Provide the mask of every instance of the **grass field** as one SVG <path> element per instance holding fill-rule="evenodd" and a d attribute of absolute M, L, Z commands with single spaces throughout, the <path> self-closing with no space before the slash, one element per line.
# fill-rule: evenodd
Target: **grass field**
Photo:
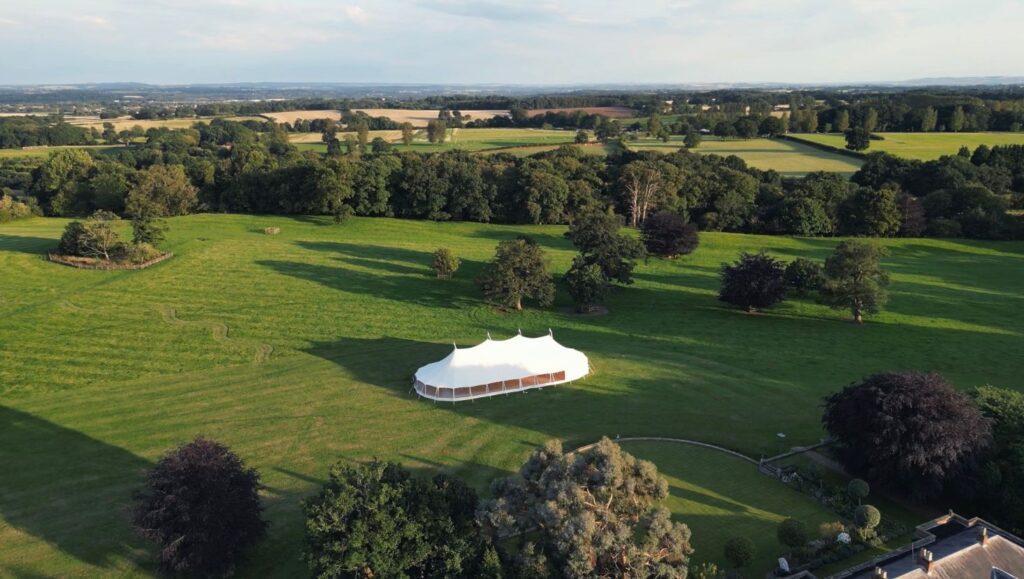
<path fill-rule="evenodd" d="M 394 131 L 370 131 L 370 139 L 379 136 L 391 142 L 395 150 L 401 151 L 430 152 L 438 152 L 452 150 L 481 151 L 514 147 L 544 147 L 532 151 L 533 153 L 551 149 L 563 144 L 574 143 L 575 131 L 534 129 L 486 128 L 458 129 L 449 129 L 446 142 L 441 144 L 432 144 L 427 140 L 425 131 L 418 131 L 412 143 L 407 146 L 400 142 L 401 133 Z M 314 142 L 310 139 L 292 140 L 301 149 L 326 152 L 326 144 Z M 603 147 L 593 147 L 595 153 L 604 153 Z M 338 137 L 344 139 L 345 133 L 340 133 Z"/>
<path fill-rule="evenodd" d="M 683 259 L 640 263 L 636 283 L 609 297 L 607 316 L 580 317 L 563 312 L 569 301 L 563 288 L 553 308 L 506 315 L 483 305 L 473 282 L 499 240 L 529 232 L 549 251 L 554 272 L 565 272 L 574 254 L 559 226 L 523 227 L 355 218 L 340 227 L 318 218 L 201 215 L 172 219 L 167 246 L 176 257 L 140 273 L 84 271 L 47 263 L 41 255 L 55 244 L 66 221 L 40 218 L 0 225 L 0 466 L 0 577 L 139 577 L 153 574 L 148 547 L 131 535 L 124 512 L 141 475 L 167 448 L 201 434 L 223 441 L 263 473 L 271 533 L 240 576 L 287 577 L 302 575 L 300 499 L 320 485 L 330 464 L 338 460 L 390 459 L 427 472 L 452 471 L 484 491 L 492 478 L 514 471 L 535 444 L 558 437 L 570 448 L 606 435 L 686 437 L 718 444 L 755 456 L 777 452 L 776 432 L 784 432 L 794 445 L 818 440 L 821 397 L 874 370 L 936 370 L 963 388 L 988 383 L 1019 388 L 1024 244 L 908 239 L 879 241 L 891 248 L 892 299 L 887 311 L 856 327 L 840 313 L 806 301 L 788 301 L 769 314 L 751 316 L 722 306 L 716 297 L 718 267 L 744 250 L 766 249 L 782 257 L 825 257 L 837 240 L 704 233 L 699 251 Z M 520 328 L 528 336 L 552 331 L 561 342 L 589 354 L 594 373 L 576 384 L 453 406 L 426 402 L 410 395 L 410 377 L 417 367 L 445 356 L 453 343 L 473 345 L 486 335 L 511 336 Z M 728 473 L 728 465 L 673 449 L 638 447 L 637 452 L 655 459 L 677 489 L 672 505 L 680 519 L 692 524 L 699 557 L 719 558 L 723 526 L 763 533 L 778 516 L 823 516 L 764 479 Z M 455 280 L 436 281 L 427 268 L 432 250 L 447 245 L 465 260 Z M 283 228 L 279 236 L 263 235 L 266 225 Z"/>
<path fill-rule="evenodd" d="M 123 145 L 87 145 L 85 146 L 67 146 L 37 147 L 25 149 L 4 149 L 0 148 L 0 159 L 6 158 L 23 157 L 48 157 L 51 152 L 63 149 L 84 149 L 89 151 L 104 152 L 110 152 L 119 148 L 123 147 Z"/>
<path fill-rule="evenodd" d="M 871 140 L 868 152 L 881 151 L 909 159 L 928 160 L 936 159 L 944 155 L 956 154 L 962 146 L 966 146 L 972 151 L 980 145 L 1024 145 L 1024 133 L 996 132 L 983 132 L 979 133 L 880 133 L 884 140 Z M 792 137 L 842 148 L 845 147 L 845 138 L 839 134 L 807 134 L 791 133 Z"/>
<path fill-rule="evenodd" d="M 855 158 L 831 153 L 790 141 L 778 139 L 722 139 L 706 136 L 694 151 L 700 153 L 726 156 L 735 155 L 743 159 L 750 166 L 765 170 L 772 169 L 786 176 L 797 176 L 816 171 L 828 171 L 851 175 L 859 169 L 861 163 Z M 666 144 L 658 139 L 642 139 L 628 144 L 630 148 L 636 150 L 654 150 L 668 152 L 675 152 L 682 146 L 681 137 L 675 136 Z"/>

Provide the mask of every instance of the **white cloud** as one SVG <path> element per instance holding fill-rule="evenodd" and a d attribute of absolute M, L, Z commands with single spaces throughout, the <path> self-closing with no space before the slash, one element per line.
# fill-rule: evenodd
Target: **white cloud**
<path fill-rule="evenodd" d="M 106 18 L 94 15 L 79 15 L 77 16 L 71 16 L 70 20 L 76 23 L 83 24 L 94 27 L 108 29 L 113 27 L 112 23 Z"/>
<path fill-rule="evenodd" d="M 369 16 L 365 10 L 362 7 L 354 5 L 346 5 L 342 10 L 348 20 L 357 24 L 364 25 L 369 21 Z"/>

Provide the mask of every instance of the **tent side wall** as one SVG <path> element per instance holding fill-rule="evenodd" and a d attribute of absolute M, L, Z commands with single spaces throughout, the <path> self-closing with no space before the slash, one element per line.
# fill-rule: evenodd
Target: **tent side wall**
<path fill-rule="evenodd" d="M 486 397 L 514 392 L 545 387 L 572 381 L 572 379 L 566 379 L 566 371 L 530 376 L 519 379 L 515 379 L 472 386 L 454 388 L 436 387 L 417 380 L 414 385 L 416 392 L 423 397 L 438 401 L 459 401 Z"/>

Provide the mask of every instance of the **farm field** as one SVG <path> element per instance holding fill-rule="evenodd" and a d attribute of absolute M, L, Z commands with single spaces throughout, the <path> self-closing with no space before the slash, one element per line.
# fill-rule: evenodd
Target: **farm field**
<path fill-rule="evenodd" d="M 746 140 L 740 139 L 723 139 L 705 136 L 700 145 L 692 151 L 699 153 L 726 156 L 735 155 L 746 161 L 748 165 L 764 170 L 772 169 L 786 176 L 797 176 L 816 171 L 828 171 L 851 175 L 859 169 L 861 162 L 854 158 L 827 152 L 816 148 L 785 140 L 759 138 Z M 677 151 L 682 145 L 682 137 L 675 136 L 666 144 L 659 139 L 644 139 L 628 143 L 629 148 L 635 150 L 653 150 L 667 152 Z"/>
<path fill-rule="evenodd" d="M 79 117 L 66 117 L 66 121 L 70 124 L 87 128 L 95 128 L 102 131 L 104 123 L 112 123 L 116 131 L 131 129 L 136 126 L 140 126 L 144 129 L 155 128 L 164 128 L 177 129 L 190 128 L 197 122 L 207 123 L 216 117 L 181 118 L 167 119 L 138 120 L 130 117 L 124 117 L 113 119 L 102 119 L 94 117 L 77 116 Z M 241 121 L 250 120 L 265 121 L 266 119 L 256 116 L 225 116 L 226 120 Z"/>
<path fill-rule="evenodd" d="M 581 111 L 592 114 L 600 114 L 611 118 L 624 119 L 633 117 L 636 111 L 627 107 L 610 106 L 604 107 L 575 107 L 536 109 L 529 110 L 529 116 L 535 116 L 544 114 L 548 112 L 568 112 Z"/>
<path fill-rule="evenodd" d="M 885 140 L 871 140 L 869 149 L 865 152 L 881 151 L 909 159 L 926 160 L 937 159 L 942 156 L 956 154 L 961 147 L 965 146 L 972 150 L 983 144 L 988 146 L 1005 145 L 1024 145 L 1024 133 L 996 132 L 981 132 L 979 133 L 879 133 Z M 791 137 L 841 148 L 845 147 L 845 138 L 839 134 L 809 134 L 791 133 Z"/>
<path fill-rule="evenodd" d="M 65 149 L 82 149 L 104 153 L 111 152 L 119 148 L 123 148 L 123 145 L 73 145 L 69 146 L 43 146 L 24 149 L 10 149 L 0 148 L 0 159 L 20 157 L 46 157 L 55 151 Z"/>
<path fill-rule="evenodd" d="M 554 307 L 506 315 L 484 305 L 473 281 L 500 241 L 527 232 L 546 248 L 559 277 L 575 255 L 560 226 L 508 226 L 354 218 L 339 227 L 328 218 L 200 215 L 171 219 L 166 247 L 177 256 L 147 271 L 79 271 L 44 261 L 42 254 L 55 244 L 67 220 L 40 218 L 0 225 L 0 396 L 0 465 L 0 577 L 138 577 L 154 575 L 148 547 L 130 534 L 124 511 L 146 468 L 170 447 L 201 434 L 227 443 L 263 474 L 271 533 L 240 576 L 291 577 L 303 574 L 299 500 L 320 486 L 330 464 L 338 460 L 395 459 L 426 474 L 442 471 L 458 474 L 485 493 L 490 479 L 516 470 L 535 444 L 559 437 L 569 449 L 606 435 L 690 437 L 757 456 L 777 453 L 777 432 L 795 445 L 819 439 L 820 397 L 877 370 L 936 370 L 964 389 L 985 383 L 1019 388 L 1024 243 L 921 239 L 880 239 L 893 252 L 884 262 L 893 275 L 891 304 L 861 327 L 846 322 L 846 315 L 804 300 L 789 301 L 767 314 L 751 316 L 723 306 L 716 298 L 719 266 L 744 250 L 767 249 L 779 257 L 824 259 L 838 240 L 705 233 L 696 254 L 671 261 L 653 259 L 637 266 L 636 282 L 608 299 L 609 315 L 581 317 L 564 312 L 570 301 L 563 286 Z M 722 526 L 756 535 L 767 562 L 776 518 L 828 516 L 772 480 L 738 472 L 726 457 L 666 446 L 626 448 L 655 461 L 674 486 L 670 504 L 678 518 L 693 525 L 697 560 L 721 558 Z M 451 406 L 426 402 L 409 393 L 414 369 L 486 336 L 541 335 L 550 328 L 562 343 L 588 353 L 594 374 L 574 384 Z M 429 275 L 430 252 L 447 245 L 465 260 L 454 280 L 440 281 Z M 263 235 L 265 226 L 281 226 L 280 236 Z"/>
<path fill-rule="evenodd" d="M 403 109 L 352 109 L 356 112 L 362 112 L 372 117 L 387 117 L 396 122 L 409 122 L 418 127 L 425 127 L 429 121 L 438 119 L 439 110 Z M 465 120 L 484 120 L 503 115 L 507 115 L 510 111 L 504 110 L 461 110 Z"/>
<path fill-rule="evenodd" d="M 400 142 L 401 131 L 370 131 L 369 139 L 380 136 L 393 144 L 395 151 L 412 151 L 425 153 L 453 150 L 480 151 L 513 147 L 540 146 L 554 148 L 560 145 L 574 142 L 576 131 L 562 130 L 496 128 L 481 128 L 463 129 L 449 129 L 446 143 L 432 144 L 427 139 L 425 131 L 417 131 L 413 143 L 407 146 Z M 301 149 L 326 152 L 326 144 L 312 141 L 298 144 Z M 339 133 L 339 138 L 344 139 L 345 133 Z M 602 153 L 604 148 L 599 148 Z"/>

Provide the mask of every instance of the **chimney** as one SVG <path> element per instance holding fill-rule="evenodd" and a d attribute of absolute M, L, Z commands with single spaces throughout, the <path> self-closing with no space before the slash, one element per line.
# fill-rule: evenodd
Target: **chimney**
<path fill-rule="evenodd" d="M 880 567 L 876 567 L 874 571 L 874 579 L 888 579 L 888 573 L 884 569 Z"/>
<path fill-rule="evenodd" d="M 933 568 L 933 563 L 934 555 L 930 550 L 926 549 L 922 549 L 920 552 L 920 563 L 924 569 L 926 574 L 930 574 Z"/>
<path fill-rule="evenodd" d="M 983 547 L 987 545 L 988 539 L 988 531 L 987 527 L 982 527 L 979 536 L 979 542 Z"/>

